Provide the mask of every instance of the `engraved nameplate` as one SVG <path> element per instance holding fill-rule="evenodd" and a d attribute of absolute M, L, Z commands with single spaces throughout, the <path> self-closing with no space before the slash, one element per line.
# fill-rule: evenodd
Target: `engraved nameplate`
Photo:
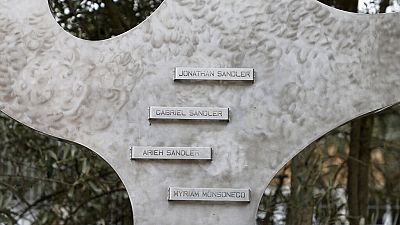
<path fill-rule="evenodd" d="M 253 68 L 204 68 L 182 67 L 176 67 L 175 69 L 174 80 L 209 80 L 232 81 L 250 81 L 254 82 L 254 78 L 255 74 Z"/>
<path fill-rule="evenodd" d="M 157 107 L 153 106 L 149 108 L 149 119 L 153 119 L 176 120 L 214 120 L 229 121 L 229 108 L 223 108 L 201 107 Z"/>
<path fill-rule="evenodd" d="M 220 201 L 225 202 L 223 201 L 232 202 L 250 202 L 250 189 L 242 189 L 220 188 L 189 188 L 169 187 L 169 195 L 168 200 L 171 201 Z"/>
<path fill-rule="evenodd" d="M 212 160 L 212 147 L 161 147 L 143 146 L 139 147 L 135 146 L 131 148 L 131 159 L 137 160 L 138 159 L 150 159 L 173 160 Z"/>

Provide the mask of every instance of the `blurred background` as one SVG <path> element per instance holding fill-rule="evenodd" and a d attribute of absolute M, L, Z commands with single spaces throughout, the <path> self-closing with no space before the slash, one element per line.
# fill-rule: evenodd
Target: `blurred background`
<path fill-rule="evenodd" d="M 125 188 L 114 170 L 101 158 L 90 150 L 78 145 L 58 140 L 35 131 L 13 120 L 0 112 L 0 225 L 9 225 L 18 224 L 25 225 L 36 224 L 57 225 L 96 224 L 133 225 L 131 205 Z"/>
<path fill-rule="evenodd" d="M 288 163 L 280 170 L 269 184 L 265 192 L 259 207 L 257 225 L 275 224 L 294 224 L 298 225 L 311 224 L 349 224 L 354 225 L 377 224 L 392 225 L 399 224 L 400 206 L 400 105 L 391 107 L 354 120 L 332 131 L 310 145 Z"/>
<path fill-rule="evenodd" d="M 65 30 L 78 37 L 83 39 L 94 40 L 100 40 L 107 39 L 125 32 L 134 27 L 144 20 L 161 4 L 162 0 L 49 0 L 50 8 L 56 20 Z"/>

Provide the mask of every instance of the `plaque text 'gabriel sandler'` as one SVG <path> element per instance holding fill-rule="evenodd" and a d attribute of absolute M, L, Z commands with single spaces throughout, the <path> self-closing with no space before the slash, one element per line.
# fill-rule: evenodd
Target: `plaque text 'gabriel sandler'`
<path fill-rule="evenodd" d="M 229 121 L 229 108 L 223 108 L 201 107 L 161 107 L 151 106 L 149 109 L 149 119 L 156 119 L 179 120 L 214 120 Z"/>

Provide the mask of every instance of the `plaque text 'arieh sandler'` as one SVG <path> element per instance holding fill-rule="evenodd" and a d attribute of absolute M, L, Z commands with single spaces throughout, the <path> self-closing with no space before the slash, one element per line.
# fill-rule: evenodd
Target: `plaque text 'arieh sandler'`
<path fill-rule="evenodd" d="M 136 160 L 146 159 L 150 160 L 152 159 L 157 160 L 155 159 L 166 160 L 212 160 L 212 147 L 163 147 L 141 146 L 135 146 L 131 148 L 131 159 Z"/>
<path fill-rule="evenodd" d="M 149 119 L 152 120 L 160 119 L 161 120 L 212 120 L 229 121 L 229 108 L 223 108 L 201 107 L 161 107 L 151 106 L 149 109 Z"/>
<path fill-rule="evenodd" d="M 171 201 L 218 201 L 225 202 L 223 201 L 230 202 L 250 202 L 250 189 L 242 189 L 220 188 L 191 188 L 169 187 L 169 195 L 168 200 Z"/>
<path fill-rule="evenodd" d="M 253 68 L 204 68 L 182 67 L 176 67 L 175 69 L 174 80 L 204 80 L 237 81 L 250 81 L 254 82 L 254 78 L 255 74 Z"/>

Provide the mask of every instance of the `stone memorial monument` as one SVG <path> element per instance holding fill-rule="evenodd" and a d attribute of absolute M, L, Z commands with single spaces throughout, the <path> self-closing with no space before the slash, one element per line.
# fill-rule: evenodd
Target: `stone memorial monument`
<path fill-rule="evenodd" d="M 81 144 L 96 152 L 112 166 L 125 184 L 131 200 L 135 225 L 254 225 L 258 204 L 269 180 L 287 161 L 313 141 L 332 129 L 358 116 L 400 102 L 400 14 L 370 16 L 353 14 L 330 8 L 313 0 L 167 0 L 144 22 L 130 31 L 108 40 L 88 41 L 78 39 L 65 32 L 52 17 L 46 0 L 0 0 L 0 110 L 24 124 L 44 133 Z"/>

